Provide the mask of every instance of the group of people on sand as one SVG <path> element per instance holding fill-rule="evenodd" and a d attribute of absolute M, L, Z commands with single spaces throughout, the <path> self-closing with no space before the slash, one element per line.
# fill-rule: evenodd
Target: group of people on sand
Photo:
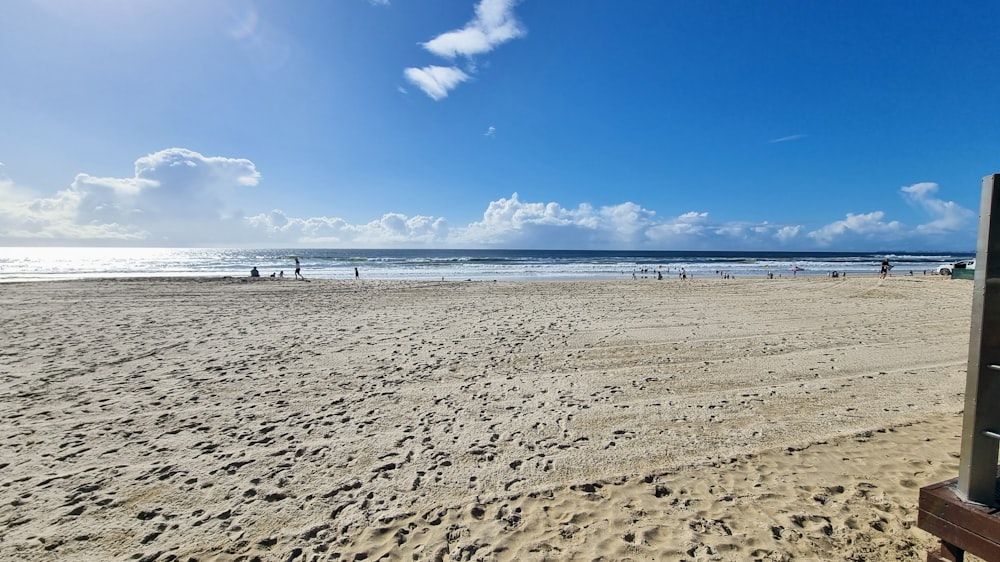
<path fill-rule="evenodd" d="M 260 272 L 255 265 L 250 272 L 250 277 L 260 277 Z M 272 278 L 284 278 L 284 274 L 283 270 L 276 273 L 272 272 L 270 276 Z"/>
<path fill-rule="evenodd" d="M 296 280 L 305 280 L 305 276 L 301 274 L 301 266 L 299 258 L 295 256 L 294 261 L 295 265 L 294 276 Z M 250 272 L 250 276 L 253 278 L 260 278 L 260 273 L 256 266 L 253 266 Z M 272 278 L 283 278 L 285 277 L 283 269 L 276 273 L 272 272 L 270 276 Z M 359 269 L 355 266 L 354 271 L 355 279 L 360 279 L 360 274 Z"/>

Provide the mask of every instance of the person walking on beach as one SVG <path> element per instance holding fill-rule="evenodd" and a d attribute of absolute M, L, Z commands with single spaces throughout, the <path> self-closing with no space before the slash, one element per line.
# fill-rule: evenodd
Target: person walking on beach
<path fill-rule="evenodd" d="M 359 271 L 357 267 L 354 268 L 355 278 L 357 280 L 359 280 Z"/>
<path fill-rule="evenodd" d="M 888 258 L 885 258 L 881 264 L 880 275 L 880 279 L 885 279 L 888 273 L 891 268 Z"/>
<path fill-rule="evenodd" d="M 301 275 L 300 270 L 300 262 L 298 257 L 297 256 L 294 258 L 295 262 L 295 269 L 294 273 L 295 275 L 295 279 L 300 279 L 300 278 L 304 280 L 304 276 Z"/>

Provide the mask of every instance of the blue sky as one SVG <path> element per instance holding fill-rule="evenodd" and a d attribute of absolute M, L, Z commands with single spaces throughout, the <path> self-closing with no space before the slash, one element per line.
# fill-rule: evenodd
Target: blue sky
<path fill-rule="evenodd" d="M 0 8 L 0 245 L 515 248 L 572 249 L 923 251 L 974 249 L 982 176 L 1000 172 L 1000 2 L 745 1 L 415 0 L 146 0 L 9 0 Z"/>

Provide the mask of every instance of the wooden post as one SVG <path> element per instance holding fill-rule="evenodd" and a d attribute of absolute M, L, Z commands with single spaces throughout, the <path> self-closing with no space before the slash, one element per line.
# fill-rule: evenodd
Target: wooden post
<path fill-rule="evenodd" d="M 1000 429 L 1000 174 L 983 177 L 974 282 L 974 291 L 959 475 L 956 493 L 964 500 L 990 506 L 997 506 L 997 469 Z"/>

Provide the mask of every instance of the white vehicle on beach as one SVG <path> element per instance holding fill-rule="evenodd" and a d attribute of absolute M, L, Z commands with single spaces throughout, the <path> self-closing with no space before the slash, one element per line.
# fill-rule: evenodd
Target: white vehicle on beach
<path fill-rule="evenodd" d="M 937 270 L 938 274 L 943 275 L 951 275 L 954 269 L 975 269 L 975 259 L 962 261 L 951 264 L 944 264 L 939 266 Z"/>

